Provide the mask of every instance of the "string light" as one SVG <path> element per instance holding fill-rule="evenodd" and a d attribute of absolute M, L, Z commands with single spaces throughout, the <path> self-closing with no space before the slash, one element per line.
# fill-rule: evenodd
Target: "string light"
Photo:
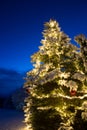
<path fill-rule="evenodd" d="M 32 60 L 34 68 L 29 72 L 28 71 L 26 81 L 25 88 L 30 90 L 27 92 L 29 93 L 29 97 L 26 101 L 25 100 L 26 104 L 24 111 L 26 113 L 25 116 L 25 121 L 27 125 L 27 129 L 29 130 L 33 130 L 33 129 L 32 125 L 37 122 L 35 122 L 31 123 L 35 116 L 36 117 L 38 118 L 38 112 L 42 112 L 50 110 L 55 110 L 54 115 L 55 113 L 59 114 L 62 120 L 62 124 L 58 130 L 60 130 L 63 128 L 66 130 L 70 130 L 73 128 L 69 125 L 73 124 L 74 120 L 75 117 L 78 110 L 82 110 L 83 111 L 81 114 L 82 119 L 87 120 L 87 71 L 87 65 L 86 61 L 87 57 L 86 58 L 83 51 L 83 49 L 86 53 L 87 47 L 83 47 L 81 41 L 87 43 L 87 40 L 83 38 L 85 37 L 78 38 L 80 37 L 77 38 L 81 45 L 81 50 L 77 48 L 77 47 L 70 43 L 70 38 L 63 32 L 61 30 L 58 23 L 54 20 L 50 20 L 49 22 L 45 23 L 45 30 L 43 31 L 43 35 L 44 39 L 41 40 L 41 42 L 42 46 L 39 47 L 39 51 L 32 56 Z M 80 63 L 84 63 L 82 64 L 80 66 Z"/>

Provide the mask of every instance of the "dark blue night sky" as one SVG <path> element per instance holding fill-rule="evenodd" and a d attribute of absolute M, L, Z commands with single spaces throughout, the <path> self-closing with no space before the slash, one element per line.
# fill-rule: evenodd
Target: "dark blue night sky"
<path fill-rule="evenodd" d="M 13 90 L 18 87 L 22 85 L 22 81 L 23 73 L 31 69 L 32 69 L 32 65 L 30 62 L 30 56 L 38 50 L 38 46 L 40 45 L 40 41 L 42 38 L 43 24 L 48 21 L 49 21 L 50 18 L 56 19 L 59 23 L 63 31 L 67 34 L 72 38 L 76 35 L 80 34 L 81 33 L 85 34 L 87 37 L 87 0 L 0 0 L 0 94 L 5 93 L 3 94 L 10 92 L 10 90 Z"/>

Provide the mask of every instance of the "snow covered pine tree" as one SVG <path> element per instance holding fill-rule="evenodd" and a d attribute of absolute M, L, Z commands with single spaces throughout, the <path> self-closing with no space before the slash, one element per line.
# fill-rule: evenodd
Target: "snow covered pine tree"
<path fill-rule="evenodd" d="M 87 81 L 86 75 L 80 66 L 80 62 L 82 61 L 84 62 L 81 56 L 81 53 L 76 46 L 70 43 L 70 38 L 63 32 L 61 30 L 58 23 L 54 20 L 51 19 L 50 21 L 45 23 L 45 28 L 43 32 L 43 38 L 41 41 L 42 45 L 39 47 L 39 51 L 32 55 L 32 60 L 34 67 L 32 70 L 27 73 L 26 81 L 24 86 L 27 91 L 28 89 L 29 95 L 25 100 L 26 104 L 24 108 L 25 116 L 25 121 L 27 125 L 27 129 L 30 130 L 73 130 L 75 129 L 74 124 L 76 114 L 79 109 L 82 110 L 84 109 L 84 112 L 82 114 L 82 118 L 86 119 L 86 117 L 84 116 L 87 109 L 86 101 L 87 97 L 86 93 Z M 86 106 L 85 108 L 83 107 Z"/>

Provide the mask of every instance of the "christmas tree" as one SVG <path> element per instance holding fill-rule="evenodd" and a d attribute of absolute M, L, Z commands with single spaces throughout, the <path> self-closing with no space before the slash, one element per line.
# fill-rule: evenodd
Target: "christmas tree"
<path fill-rule="evenodd" d="M 34 67 L 32 70 L 27 73 L 25 87 L 29 94 L 29 96 L 25 99 L 26 105 L 24 108 L 25 116 L 25 121 L 27 125 L 28 130 L 71 130 L 75 129 L 74 127 L 74 123 L 76 115 L 79 110 L 81 110 L 81 114 L 82 118 L 86 120 L 87 118 L 86 114 L 87 110 L 87 103 L 86 101 L 87 97 L 86 93 L 87 81 L 86 75 L 87 69 L 86 67 L 87 63 L 87 58 L 85 55 L 87 47 L 87 41 L 85 38 L 84 41 L 85 45 L 83 45 L 83 38 L 80 39 L 78 35 L 75 39 L 79 44 L 79 40 L 81 45 L 80 49 L 79 49 L 70 42 L 70 38 L 60 29 L 59 25 L 56 21 L 51 19 L 50 21 L 45 23 L 44 28 L 43 35 L 43 39 L 41 40 L 41 44 L 43 44 L 39 47 L 39 51 L 32 55 L 31 57 Z M 82 47 L 83 49 L 84 47 L 84 53 L 83 51 Z"/>
<path fill-rule="evenodd" d="M 78 67 L 78 72 L 74 75 L 74 79 L 76 79 L 76 81 L 78 84 L 78 91 L 77 95 L 76 100 L 78 103 L 78 104 L 75 109 L 76 109 L 76 115 L 75 117 L 77 118 L 74 118 L 74 122 L 76 122 L 74 124 L 75 130 L 77 129 L 82 130 L 86 130 L 87 128 L 87 41 L 86 37 L 82 34 L 79 35 L 75 37 L 75 41 L 80 45 L 80 53 L 79 51 L 80 56 L 77 58 L 78 62 L 77 67 L 78 65 L 77 69 Z"/>

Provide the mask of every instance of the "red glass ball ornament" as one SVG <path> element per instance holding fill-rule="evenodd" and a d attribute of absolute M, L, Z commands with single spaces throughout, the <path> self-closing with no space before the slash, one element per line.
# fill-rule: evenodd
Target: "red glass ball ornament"
<path fill-rule="evenodd" d="M 26 90 L 27 93 L 30 93 L 30 89 L 28 87 Z"/>
<path fill-rule="evenodd" d="M 76 94 L 76 90 L 71 90 L 70 93 L 71 96 L 75 96 Z"/>

